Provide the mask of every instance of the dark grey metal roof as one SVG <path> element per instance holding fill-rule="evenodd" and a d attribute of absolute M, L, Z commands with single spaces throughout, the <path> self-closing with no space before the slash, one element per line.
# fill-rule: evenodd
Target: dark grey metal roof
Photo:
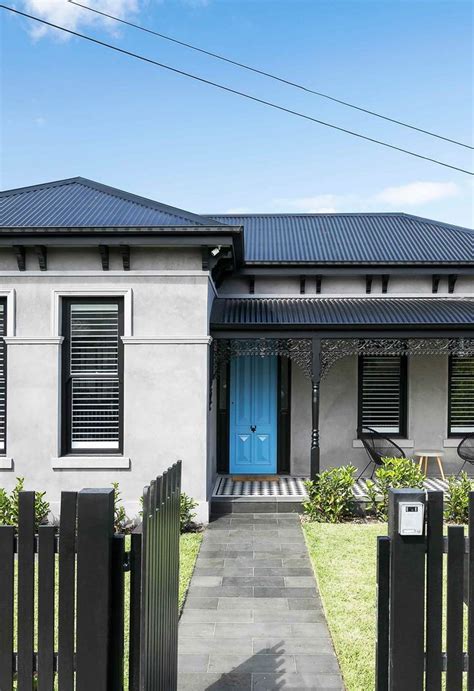
<path fill-rule="evenodd" d="M 474 329 L 474 299 L 464 298 L 335 298 L 219 298 L 214 300 L 211 316 L 211 327 L 216 328 L 226 328 L 270 326 L 286 327 L 293 326 L 327 327 L 334 326 L 386 326 L 390 325 L 407 326 L 464 326 Z"/>
<path fill-rule="evenodd" d="M 424 263 L 474 263 L 474 232 L 468 229 L 401 213 L 368 213 L 364 214 L 291 214 L 211 215 L 213 219 L 226 224 L 235 224 L 244 226 L 245 246 L 245 261 L 253 263 L 359 263 L 363 264 Z"/>
<path fill-rule="evenodd" d="M 86 179 L 78 177 L 45 184 L 0 192 L 0 227 L 62 227 L 165 226 L 209 226 L 209 220 L 198 215 L 135 195 Z M 212 227 L 220 224 L 213 220 Z"/>
<path fill-rule="evenodd" d="M 172 207 L 89 180 L 80 177 L 0 192 L 0 227 L 7 233 L 44 233 L 48 230 L 104 232 L 106 228 L 116 231 L 125 228 L 137 233 L 158 229 L 171 228 L 220 230 L 240 234 L 240 226 L 244 227 L 245 249 L 245 262 L 252 264 L 474 264 L 474 232 L 469 229 L 404 214 L 280 214 L 203 216 Z M 238 242 L 238 254 L 242 252 L 242 237 Z"/>

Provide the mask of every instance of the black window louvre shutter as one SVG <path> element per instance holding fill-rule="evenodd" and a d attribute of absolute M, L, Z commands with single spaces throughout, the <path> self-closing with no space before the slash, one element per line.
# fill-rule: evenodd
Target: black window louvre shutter
<path fill-rule="evenodd" d="M 359 358 L 359 429 L 367 427 L 383 435 L 402 437 L 406 435 L 407 431 L 407 361 L 406 356 L 364 356 Z"/>
<path fill-rule="evenodd" d="M 448 417 L 448 434 L 453 437 L 460 436 L 474 432 L 474 357 L 462 357 L 454 355 L 450 357 L 449 368 L 449 394 Z"/>

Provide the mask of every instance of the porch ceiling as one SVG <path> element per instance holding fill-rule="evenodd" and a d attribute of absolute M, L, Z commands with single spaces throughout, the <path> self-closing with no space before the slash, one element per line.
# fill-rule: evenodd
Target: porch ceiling
<path fill-rule="evenodd" d="M 344 298 L 319 297 L 312 298 L 219 298 L 214 301 L 211 316 L 211 327 L 215 330 L 226 330 L 248 328 L 262 329 L 315 328 L 319 329 L 338 328 L 417 328 L 421 329 L 430 327 L 474 329 L 474 298 L 389 298 L 348 297 Z"/>

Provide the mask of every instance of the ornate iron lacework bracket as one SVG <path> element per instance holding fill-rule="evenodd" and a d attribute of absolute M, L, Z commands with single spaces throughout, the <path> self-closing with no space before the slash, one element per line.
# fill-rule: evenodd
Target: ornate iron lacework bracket
<path fill-rule="evenodd" d="M 460 337 L 447 339 L 419 338 L 397 339 L 321 339 L 321 378 L 325 377 L 333 365 L 342 358 L 355 355 L 406 356 L 431 355 L 456 355 L 462 357 L 474 357 L 474 339 Z M 307 378 L 312 379 L 312 339 L 280 338 L 251 338 L 247 339 L 215 339 L 213 343 L 213 356 L 212 379 L 216 378 L 221 367 L 234 357 L 247 356 L 258 356 L 263 357 L 273 355 L 287 357 L 300 367 Z"/>
<path fill-rule="evenodd" d="M 280 356 L 289 358 L 297 364 L 309 379 L 312 375 L 312 343 L 311 339 L 280 338 L 276 339 L 262 338 L 248 339 L 215 339 L 213 343 L 214 349 L 214 358 L 213 377 L 216 377 L 221 367 L 235 357 L 252 356 Z"/>

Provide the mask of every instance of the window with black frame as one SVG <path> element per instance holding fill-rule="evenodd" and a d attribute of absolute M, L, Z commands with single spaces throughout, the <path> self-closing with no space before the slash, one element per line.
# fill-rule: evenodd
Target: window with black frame
<path fill-rule="evenodd" d="M 79 298 L 63 300 L 63 452 L 73 454 L 97 454 L 118 453 L 122 452 L 123 386 L 123 346 L 121 338 L 123 334 L 123 300 L 114 298 Z"/>
<path fill-rule="evenodd" d="M 7 355 L 6 346 L 4 338 L 7 333 L 7 304 L 6 299 L 0 299 L 0 455 L 6 454 L 6 421 L 7 399 Z"/>
<path fill-rule="evenodd" d="M 407 360 L 405 356 L 360 356 L 359 361 L 359 394 L 358 429 L 369 428 L 382 435 L 404 438 L 407 433 Z"/>
<path fill-rule="evenodd" d="M 448 411 L 448 436 L 453 437 L 462 437 L 468 434 L 474 433 L 474 357 L 463 357 L 454 355 L 450 357 L 449 366 Z"/>

